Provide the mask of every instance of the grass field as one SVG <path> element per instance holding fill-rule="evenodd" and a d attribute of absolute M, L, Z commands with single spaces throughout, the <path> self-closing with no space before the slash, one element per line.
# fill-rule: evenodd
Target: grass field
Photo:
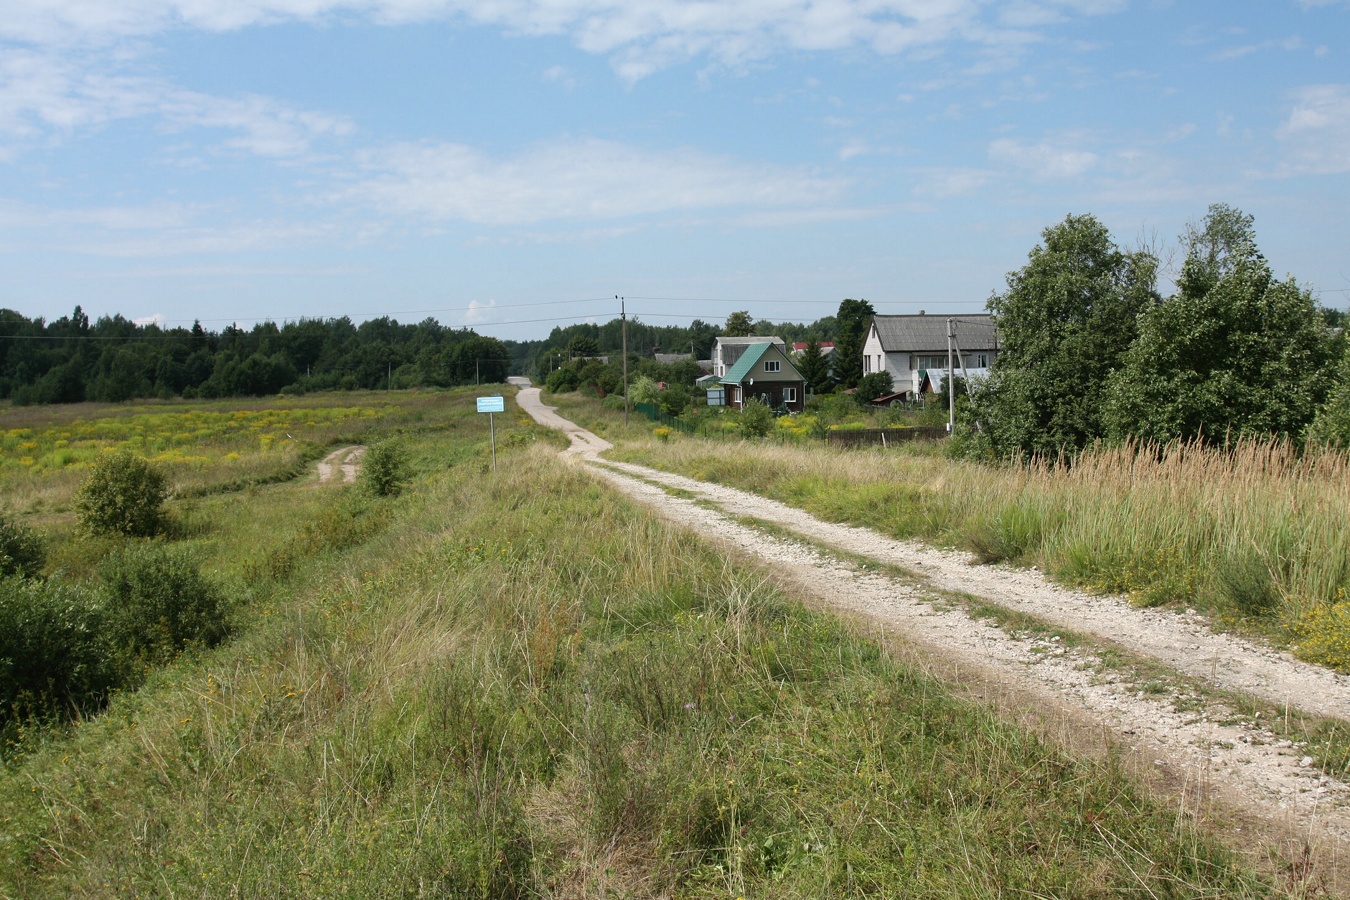
<path fill-rule="evenodd" d="M 174 537 L 239 598 L 235 638 L 221 648 L 182 657 L 98 715 L 68 726 L 34 732 L 0 772 L 0 895 L 89 896 L 804 897 L 1266 897 L 1280 892 L 1256 874 L 1280 863 L 1234 855 L 1172 807 L 1156 804 L 1110 761 L 1080 761 L 1000 719 L 830 618 L 807 610 L 763 571 L 656 520 L 555 455 L 559 441 L 511 415 L 497 417 L 500 474 L 491 474 L 485 425 L 468 391 L 422 397 L 392 394 L 386 415 L 361 420 L 368 441 L 396 429 L 409 450 L 414 476 L 399 498 L 366 497 L 358 488 L 283 481 L 172 501 L 182 525 Z M 224 482 L 207 462 L 202 483 Z M 335 396 L 342 409 L 369 404 Z"/>

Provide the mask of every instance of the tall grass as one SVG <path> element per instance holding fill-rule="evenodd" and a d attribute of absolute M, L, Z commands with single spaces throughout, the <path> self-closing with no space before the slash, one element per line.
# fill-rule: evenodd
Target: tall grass
<path fill-rule="evenodd" d="M 0 893 L 18 895 L 448 896 L 841 897 L 862 894 L 917 897 L 1066 896 L 1256 897 L 1270 890 L 1173 808 L 1158 807 L 1109 764 L 1078 761 L 967 702 L 829 618 L 805 611 L 760 571 L 652 518 L 544 448 L 509 439 L 496 477 L 482 457 L 482 425 L 466 416 L 451 433 L 405 435 L 419 472 L 400 499 L 361 498 L 377 524 L 329 546 L 313 536 L 328 510 L 359 501 L 298 486 L 267 487 L 268 514 L 251 525 L 294 554 L 271 576 L 248 571 L 248 555 L 224 546 L 248 529 L 228 523 L 249 511 L 247 495 L 217 495 L 201 508 L 223 577 L 254 578 L 261 589 L 241 638 L 156 674 L 145 687 L 0 774 Z"/>
<path fill-rule="evenodd" d="M 833 520 L 869 525 L 898 536 L 924 538 L 971 549 L 985 562 L 1007 561 L 1037 565 L 1061 579 L 1096 590 L 1128 593 L 1142 604 L 1192 605 L 1296 643 L 1313 659 L 1350 671 L 1350 643 L 1342 651 L 1309 640 L 1312 621 L 1329 622 L 1327 611 L 1350 599 L 1350 460 L 1342 451 L 1314 450 L 1302 455 L 1283 442 L 1245 442 L 1225 450 L 1184 443 L 1164 447 L 1097 447 L 1072 460 L 1047 461 L 1024 466 L 990 466 L 948 459 L 923 448 L 854 451 L 775 444 L 725 444 L 683 438 L 669 443 L 639 442 L 617 451 L 621 457 L 764 493 Z"/>

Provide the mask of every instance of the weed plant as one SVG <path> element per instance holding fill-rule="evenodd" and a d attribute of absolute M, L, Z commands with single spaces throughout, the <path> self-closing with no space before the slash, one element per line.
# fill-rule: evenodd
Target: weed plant
<path fill-rule="evenodd" d="M 498 477 L 489 473 L 483 423 L 468 412 L 452 432 L 411 436 L 414 476 L 398 501 L 366 497 L 363 514 L 379 524 L 332 543 L 303 536 L 341 500 L 317 500 L 318 489 L 297 485 L 266 488 L 270 513 L 240 526 L 246 495 L 210 497 L 212 556 L 228 576 L 243 577 L 247 554 L 224 546 L 260 531 L 269 545 L 303 547 L 282 570 L 256 579 L 261 591 L 237 640 L 153 674 L 140 691 L 117 696 L 108 712 L 0 773 L 0 893 L 20 895 L 164 894 L 269 896 L 630 897 L 1060 896 L 1259 897 L 1272 891 L 1176 810 L 1154 805 L 1112 765 L 1076 761 L 888 656 L 829 617 L 807 612 L 760 571 L 656 520 L 542 446 L 504 436 Z"/>

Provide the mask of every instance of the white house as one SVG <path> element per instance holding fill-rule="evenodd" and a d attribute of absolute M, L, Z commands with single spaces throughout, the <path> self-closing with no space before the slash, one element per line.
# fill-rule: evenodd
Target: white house
<path fill-rule="evenodd" d="M 934 389 L 940 388 L 948 365 L 948 321 L 951 320 L 959 355 L 953 351 L 956 374 L 973 380 L 986 377 L 990 366 L 998 351 L 998 336 L 990 315 L 982 313 L 951 316 L 929 316 L 922 312 L 916 315 L 874 315 L 863 347 L 863 375 L 883 371 L 890 372 L 894 391 L 917 395 L 923 388 L 927 372 L 927 382 Z"/>
<path fill-rule="evenodd" d="M 727 337 L 718 336 L 715 341 L 712 353 L 713 374 L 719 378 L 726 375 L 750 345 L 769 343 L 775 344 L 782 350 L 785 346 L 784 340 L 779 337 L 761 336 Z"/>

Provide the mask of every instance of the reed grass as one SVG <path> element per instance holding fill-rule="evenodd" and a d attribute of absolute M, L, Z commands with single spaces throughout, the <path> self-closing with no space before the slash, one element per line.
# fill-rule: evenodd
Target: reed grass
<path fill-rule="evenodd" d="M 406 432 L 417 475 L 396 501 L 286 484 L 201 499 L 196 541 L 224 576 L 257 589 L 236 641 L 159 671 L 139 692 L 118 696 L 108 711 L 44 742 L 0 773 L 0 894 L 20 896 L 171 895 L 217 896 L 678 897 L 1015 896 L 1264 897 L 1274 889 L 1176 809 L 1155 804 L 1109 761 L 1078 761 L 889 656 L 833 619 L 809 612 L 758 569 L 648 515 L 529 437 L 526 427 L 503 416 L 499 476 L 490 474 L 481 419 L 470 413 L 448 418 L 455 428 Z M 268 575 L 249 567 L 261 546 L 294 548 L 289 564 Z M 337 508 L 374 520 L 353 537 L 319 524 Z M 269 511 L 250 519 L 262 495 Z"/>

